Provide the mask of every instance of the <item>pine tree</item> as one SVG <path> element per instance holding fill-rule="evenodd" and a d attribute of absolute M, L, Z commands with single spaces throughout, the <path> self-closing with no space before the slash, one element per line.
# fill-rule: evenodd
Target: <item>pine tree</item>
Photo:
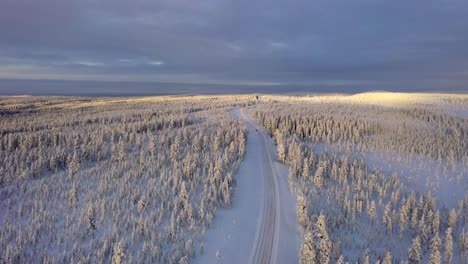
<path fill-rule="evenodd" d="M 123 163 L 125 160 L 125 147 L 124 142 L 122 136 L 120 136 L 117 149 L 118 149 L 118 158 L 119 162 Z"/>
<path fill-rule="evenodd" d="M 421 263 L 422 258 L 421 251 L 421 244 L 419 236 L 418 236 L 413 239 L 412 244 L 408 251 L 408 260 L 410 264 L 416 264 Z"/>
<path fill-rule="evenodd" d="M 441 212 L 437 211 L 436 212 L 434 215 L 432 222 L 432 234 L 436 234 L 439 233 L 440 223 L 440 213 Z"/>
<path fill-rule="evenodd" d="M 143 212 L 146 207 L 146 203 L 144 198 L 141 198 L 138 202 L 137 206 L 138 210 L 138 211 Z"/>
<path fill-rule="evenodd" d="M 76 207 L 76 203 L 77 205 L 78 199 L 77 190 L 75 186 L 73 186 L 69 193 L 69 201 L 72 207 Z"/>
<path fill-rule="evenodd" d="M 304 239 L 301 248 L 300 252 L 299 261 L 302 264 L 313 264 L 317 263 L 316 260 L 316 256 L 314 247 L 313 238 L 312 234 L 309 232 L 304 235 Z"/>
<path fill-rule="evenodd" d="M 239 138 L 240 136 L 239 151 L 239 155 L 241 158 L 244 157 L 246 148 L 245 141 L 245 137 L 240 135 Z"/>
<path fill-rule="evenodd" d="M 315 185 L 316 186 L 320 189 L 323 185 L 323 178 L 324 166 L 322 162 L 320 162 L 317 167 L 317 169 L 313 180 Z"/>
<path fill-rule="evenodd" d="M 186 255 L 181 258 L 180 259 L 178 263 L 179 264 L 189 264 L 189 257 Z"/>
<path fill-rule="evenodd" d="M 221 187 L 222 200 L 222 204 L 224 207 L 228 207 L 231 203 L 231 197 L 229 185 L 227 179 L 224 179 L 222 184 Z"/>
<path fill-rule="evenodd" d="M 304 161 L 302 176 L 306 179 L 308 179 L 310 175 L 309 172 L 310 171 L 308 159 L 309 158 L 305 158 Z"/>
<path fill-rule="evenodd" d="M 87 216 L 89 227 L 88 231 L 91 232 L 95 230 L 96 228 L 96 213 L 94 207 L 92 205 L 88 205 L 87 210 Z"/>
<path fill-rule="evenodd" d="M 405 231 L 409 220 L 408 217 L 408 209 L 406 205 L 407 204 L 403 204 L 400 210 L 399 217 L 400 230 L 399 233 L 400 237 L 402 237 L 404 232 Z"/>
<path fill-rule="evenodd" d="M 112 258 L 112 264 L 123 264 L 124 262 L 125 255 L 122 247 L 121 242 L 119 242 L 114 246 L 114 250 Z"/>
<path fill-rule="evenodd" d="M 451 232 L 452 234 L 452 230 L 449 226 L 446 231 L 445 244 L 445 263 L 450 264 L 452 260 L 453 254 L 453 238 Z"/>
<path fill-rule="evenodd" d="M 144 235 L 145 228 L 145 224 L 143 218 L 140 217 L 138 221 L 137 220 L 136 230 L 138 234 L 142 236 L 143 235 Z"/>
<path fill-rule="evenodd" d="M 309 222 L 307 205 L 305 198 L 301 196 L 299 196 L 297 202 L 296 211 L 297 217 L 299 224 L 303 226 L 304 228 L 308 223 Z"/>
<path fill-rule="evenodd" d="M 449 227 L 453 230 L 455 229 L 457 221 L 457 213 L 455 209 L 453 209 L 449 212 L 448 221 L 448 227 Z"/>
<path fill-rule="evenodd" d="M 118 161 L 119 159 L 119 154 L 118 145 L 113 142 L 112 143 L 111 151 L 112 161 Z"/>
<path fill-rule="evenodd" d="M 375 201 L 372 201 L 369 207 L 368 212 L 369 218 L 372 223 L 373 223 L 376 218 L 376 206 Z"/>
<path fill-rule="evenodd" d="M 441 246 L 441 240 L 438 233 L 436 233 L 432 239 L 431 241 L 430 250 L 431 250 L 429 263 L 432 264 L 440 264 L 441 262 L 440 250 Z"/>
<path fill-rule="evenodd" d="M 203 197 L 200 202 L 199 210 L 199 214 L 198 214 L 200 219 L 203 220 L 204 220 L 205 216 L 204 200 Z"/>
<path fill-rule="evenodd" d="M 328 264 L 329 262 L 331 250 L 331 242 L 329 239 L 329 237 L 326 229 L 326 225 L 325 216 L 321 214 L 318 218 L 317 222 L 314 228 L 314 234 L 315 250 L 317 257 L 317 262 L 323 264 Z"/>
<path fill-rule="evenodd" d="M 153 158 L 154 159 L 156 155 L 156 145 L 154 137 L 152 134 L 150 134 L 149 139 L 149 146 L 148 146 L 151 158 Z"/>
<path fill-rule="evenodd" d="M 383 222 L 386 228 L 387 233 L 391 233 L 393 228 L 392 221 L 391 212 L 390 203 L 388 203 L 385 207 L 383 217 Z"/>
<path fill-rule="evenodd" d="M 71 161 L 68 168 L 68 175 L 70 179 L 73 179 L 74 175 L 78 172 L 80 165 L 80 163 L 78 151 L 75 151 L 74 153 Z"/>
<path fill-rule="evenodd" d="M 183 181 L 182 182 L 179 194 L 179 201 L 181 208 L 181 213 L 182 219 L 187 219 L 189 214 L 190 206 L 189 200 L 188 193 L 186 189 L 186 183 L 187 182 Z"/>
<path fill-rule="evenodd" d="M 170 241 L 174 241 L 176 236 L 176 228 L 175 217 L 175 213 L 176 212 L 172 211 L 170 222 L 169 224 L 166 228 L 167 234 L 168 232 L 168 237 Z"/>
<path fill-rule="evenodd" d="M 286 158 L 286 148 L 282 139 L 281 138 L 278 142 L 277 149 L 278 158 L 281 162 L 285 162 Z"/>
<path fill-rule="evenodd" d="M 140 154 L 139 160 L 140 166 L 140 170 L 143 171 L 145 170 L 145 155 L 143 151 L 141 151 Z"/>
<path fill-rule="evenodd" d="M 384 259 L 383 260 L 382 264 L 392 264 L 392 260 L 391 253 L 388 251 L 385 255 Z"/>
<path fill-rule="evenodd" d="M 418 223 L 418 208 L 416 207 L 414 207 L 412 212 L 411 219 L 411 227 L 413 231 L 416 230 Z"/>
<path fill-rule="evenodd" d="M 141 151 L 142 144 L 142 140 L 141 135 L 137 135 L 139 136 L 136 136 L 136 144 L 138 148 L 139 151 Z"/>
<path fill-rule="evenodd" d="M 370 261 L 369 250 L 366 250 L 366 253 L 363 260 L 362 264 L 370 264 Z"/>
<path fill-rule="evenodd" d="M 463 228 L 461 235 L 460 233 L 460 235 L 458 244 L 459 250 L 461 257 L 462 261 L 466 261 L 468 256 L 468 235 Z"/>

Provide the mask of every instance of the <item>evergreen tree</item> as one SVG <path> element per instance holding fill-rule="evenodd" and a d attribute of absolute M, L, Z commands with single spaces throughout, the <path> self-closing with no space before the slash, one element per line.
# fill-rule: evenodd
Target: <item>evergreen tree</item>
<path fill-rule="evenodd" d="M 441 240 L 438 233 L 436 233 L 432 239 L 431 241 L 430 250 L 430 258 L 429 263 L 432 264 L 440 264 L 441 262 L 440 250 L 441 246 Z"/>
<path fill-rule="evenodd" d="M 391 253 L 388 251 L 385 255 L 384 259 L 383 260 L 382 264 L 392 264 L 392 260 Z"/>
<path fill-rule="evenodd" d="M 385 207 L 383 217 L 383 222 L 386 228 L 387 233 L 391 233 L 393 228 L 392 221 L 391 212 L 390 203 L 387 203 Z"/>
<path fill-rule="evenodd" d="M 75 186 L 73 186 L 69 193 L 69 201 L 72 207 L 76 207 L 76 203 L 77 205 L 78 199 L 77 190 Z"/>
<path fill-rule="evenodd" d="M 313 264 L 317 263 L 316 260 L 316 256 L 314 246 L 313 238 L 312 234 L 309 232 L 304 235 L 304 240 L 303 240 L 300 252 L 299 261 L 302 264 Z"/>
<path fill-rule="evenodd" d="M 125 147 L 124 142 L 122 136 L 120 136 L 117 149 L 118 149 L 118 161 L 122 163 L 125 161 Z"/>
<path fill-rule="evenodd" d="M 329 237 L 326 229 L 326 225 L 325 216 L 321 214 L 318 218 L 317 222 L 315 225 L 314 230 L 314 234 L 315 250 L 317 257 L 317 262 L 323 264 L 328 264 L 329 262 L 331 250 L 331 242 L 329 239 Z"/>
<path fill-rule="evenodd" d="M 461 234 L 460 235 L 458 244 L 459 250 L 461 257 L 462 261 L 466 261 L 468 256 L 468 235 L 465 231 L 465 229 L 463 229 Z"/>
<path fill-rule="evenodd" d="M 200 202 L 199 211 L 199 217 L 202 221 L 203 219 L 204 221 L 205 215 L 204 201 L 203 197 Z"/>
<path fill-rule="evenodd" d="M 315 185 L 316 186 L 320 189 L 323 185 L 324 179 L 323 181 L 324 166 L 322 162 L 319 162 L 318 166 L 317 164 L 317 169 L 313 180 Z"/>
<path fill-rule="evenodd" d="M 343 256 L 340 256 L 336 263 L 337 264 L 344 264 L 344 260 Z"/>
<path fill-rule="evenodd" d="M 222 184 L 221 187 L 222 200 L 222 204 L 224 207 L 228 207 L 231 203 L 231 197 L 230 190 L 229 186 L 228 181 L 227 179 L 224 179 Z"/>
<path fill-rule="evenodd" d="M 450 264 L 452 260 L 453 254 L 453 238 L 451 232 L 452 234 L 452 230 L 449 226 L 446 231 L 445 244 L 445 263 Z"/>
<path fill-rule="evenodd" d="M 457 221 L 457 213 L 455 209 L 451 209 L 449 213 L 448 220 L 448 227 L 449 227 L 453 230 L 455 229 Z"/>
<path fill-rule="evenodd" d="M 299 224 L 303 226 L 304 228 L 308 223 L 309 222 L 307 205 L 305 198 L 301 196 L 299 196 L 297 202 L 296 211 L 297 217 Z"/>
<path fill-rule="evenodd" d="M 278 139 L 278 143 L 277 148 L 278 159 L 282 162 L 285 162 L 286 158 L 286 149 L 285 145 L 283 141 L 283 139 Z"/>
<path fill-rule="evenodd" d="M 186 255 L 181 258 L 180 259 L 178 263 L 179 264 L 189 264 L 189 257 Z"/>
<path fill-rule="evenodd" d="M 78 151 L 75 151 L 74 153 L 71 161 L 68 168 L 68 175 L 70 179 L 73 179 L 74 175 L 78 172 L 80 165 L 80 163 Z"/>
<path fill-rule="evenodd" d="M 140 170 L 143 171 L 145 170 L 145 155 L 143 151 L 141 151 L 140 154 L 139 158 Z"/>
<path fill-rule="evenodd" d="M 304 161 L 302 176 L 306 179 L 308 179 L 310 175 L 309 174 L 310 169 L 309 166 L 308 158 L 305 158 Z"/>
<path fill-rule="evenodd" d="M 149 136 L 149 143 L 148 147 L 149 149 L 150 157 L 154 159 L 156 155 L 156 145 L 154 137 L 151 133 Z"/>
<path fill-rule="evenodd" d="M 94 208 L 90 203 L 87 208 L 87 217 L 89 226 L 88 231 L 91 232 L 95 230 L 96 228 L 96 213 Z"/>
<path fill-rule="evenodd" d="M 422 258 L 421 251 L 421 244 L 419 236 L 418 236 L 413 239 L 411 246 L 408 251 L 408 260 L 410 264 L 416 264 L 421 263 Z"/>
<path fill-rule="evenodd" d="M 141 198 L 138 202 L 137 207 L 140 212 L 144 211 L 144 210 L 146 207 L 146 203 L 144 198 Z"/>
<path fill-rule="evenodd" d="M 376 206 L 375 201 L 372 201 L 369 207 L 368 212 L 369 218 L 372 223 L 373 223 L 376 218 Z"/>
<path fill-rule="evenodd" d="M 125 263 L 124 260 L 125 256 L 121 243 L 122 242 L 118 242 L 114 247 L 112 259 L 112 264 L 121 264 Z"/>
<path fill-rule="evenodd" d="M 400 228 L 400 232 L 399 230 L 400 237 L 402 237 L 404 232 L 405 231 L 409 220 L 408 217 L 408 209 L 406 205 L 407 204 L 403 204 L 400 210 L 399 216 Z"/>
<path fill-rule="evenodd" d="M 440 223 L 440 213 L 441 212 L 437 211 L 436 212 L 434 215 L 432 222 L 432 234 L 437 234 L 439 233 Z"/>

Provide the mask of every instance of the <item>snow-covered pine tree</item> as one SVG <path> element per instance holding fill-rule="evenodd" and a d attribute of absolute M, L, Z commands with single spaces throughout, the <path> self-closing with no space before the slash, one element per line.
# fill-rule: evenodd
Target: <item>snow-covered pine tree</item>
<path fill-rule="evenodd" d="M 429 263 L 432 264 L 440 264 L 441 262 L 440 247 L 441 249 L 441 240 L 438 233 L 435 233 L 435 234 L 431 241 L 430 250 L 430 256 Z"/>
<path fill-rule="evenodd" d="M 323 264 L 328 264 L 330 259 L 331 249 L 332 245 L 329 239 L 328 233 L 326 227 L 326 220 L 325 215 L 321 214 L 318 219 L 314 227 L 313 233 L 316 256 L 317 262 Z"/>
<path fill-rule="evenodd" d="M 305 227 L 309 224 L 309 221 L 308 212 L 306 199 L 302 196 L 299 196 L 297 200 L 296 211 L 296 213 L 299 224 Z"/>
<path fill-rule="evenodd" d="M 120 241 L 114 247 L 113 251 L 112 260 L 112 264 L 123 264 L 125 256 L 123 248 Z"/>
<path fill-rule="evenodd" d="M 315 186 L 320 189 L 323 185 L 324 181 L 323 177 L 324 169 L 324 164 L 321 162 L 319 162 L 318 166 L 317 164 L 317 169 L 315 175 L 313 179 Z"/>
<path fill-rule="evenodd" d="M 73 186 L 69 193 L 69 201 L 72 207 L 75 207 L 78 201 L 78 199 L 77 190 L 75 186 Z"/>
<path fill-rule="evenodd" d="M 384 260 L 383 258 L 382 264 L 392 264 L 392 257 L 390 252 L 388 251 L 385 255 Z"/>
<path fill-rule="evenodd" d="M 453 254 L 453 241 L 452 232 L 452 228 L 449 227 L 448 229 L 447 227 L 446 234 L 444 248 L 445 249 L 444 258 L 444 263 L 450 264 L 452 262 Z"/>
<path fill-rule="evenodd" d="M 118 160 L 121 164 L 122 163 L 125 161 L 125 145 L 122 136 L 119 137 L 118 147 L 117 145 L 118 153 Z"/>
<path fill-rule="evenodd" d="M 461 257 L 462 262 L 465 261 L 466 263 L 468 256 L 468 233 L 463 229 L 461 234 L 460 235 L 458 245 L 459 250 Z"/>
<path fill-rule="evenodd" d="M 417 264 L 421 263 L 422 258 L 421 251 L 421 244 L 419 236 L 416 236 L 413 240 L 411 245 L 408 251 L 408 260 L 409 264 Z"/>
<path fill-rule="evenodd" d="M 311 233 L 307 232 L 304 236 L 304 240 L 303 240 L 299 256 L 299 260 L 300 264 L 316 264 L 316 255 L 314 245 L 313 237 Z"/>
<path fill-rule="evenodd" d="M 282 138 L 278 138 L 277 144 L 277 150 L 278 158 L 281 162 L 285 162 L 286 158 L 286 147 L 284 143 L 284 139 Z"/>
<path fill-rule="evenodd" d="M 96 212 L 94 208 L 90 203 L 87 208 L 86 214 L 88 221 L 89 226 L 88 231 L 91 232 L 95 230 L 96 228 Z"/>
<path fill-rule="evenodd" d="M 78 150 L 75 150 L 72 159 L 69 164 L 68 171 L 68 175 L 70 179 L 73 179 L 74 176 L 78 171 L 80 167 L 80 162 Z"/>
<path fill-rule="evenodd" d="M 368 211 L 369 221 L 370 219 L 371 223 L 375 223 L 374 222 L 376 218 L 376 213 L 377 213 L 376 209 L 376 205 L 374 199 L 370 204 Z"/>
<path fill-rule="evenodd" d="M 455 209 L 451 209 L 449 213 L 448 219 L 448 223 L 447 221 L 448 227 L 449 227 L 453 230 L 455 229 L 457 221 L 458 215 L 457 217 L 457 213 Z"/>

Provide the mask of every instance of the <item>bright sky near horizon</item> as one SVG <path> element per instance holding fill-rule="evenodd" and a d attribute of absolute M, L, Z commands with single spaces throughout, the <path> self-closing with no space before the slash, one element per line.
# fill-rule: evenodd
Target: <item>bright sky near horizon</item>
<path fill-rule="evenodd" d="M 0 79 L 32 79 L 152 82 L 195 84 L 214 84 L 247 86 L 296 85 L 308 87 L 368 87 L 372 89 L 385 89 L 392 87 L 409 90 L 413 88 L 433 90 L 468 90 L 468 0 L 352 0 L 299 0 L 295 1 L 239 0 L 133 0 L 0 0 Z M 3 91 L 14 88 L 2 87 Z"/>

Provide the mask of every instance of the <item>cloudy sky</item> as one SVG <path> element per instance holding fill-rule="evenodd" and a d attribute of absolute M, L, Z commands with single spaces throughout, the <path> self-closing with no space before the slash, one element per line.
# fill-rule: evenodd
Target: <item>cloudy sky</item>
<path fill-rule="evenodd" d="M 354 87 L 359 86 L 371 89 L 409 89 L 413 87 L 444 90 L 468 90 L 468 1 L 463 0 L 229 0 L 22 0 L 0 0 L 0 79 L 39 79 L 150 82 L 262 86 L 285 85 Z"/>

